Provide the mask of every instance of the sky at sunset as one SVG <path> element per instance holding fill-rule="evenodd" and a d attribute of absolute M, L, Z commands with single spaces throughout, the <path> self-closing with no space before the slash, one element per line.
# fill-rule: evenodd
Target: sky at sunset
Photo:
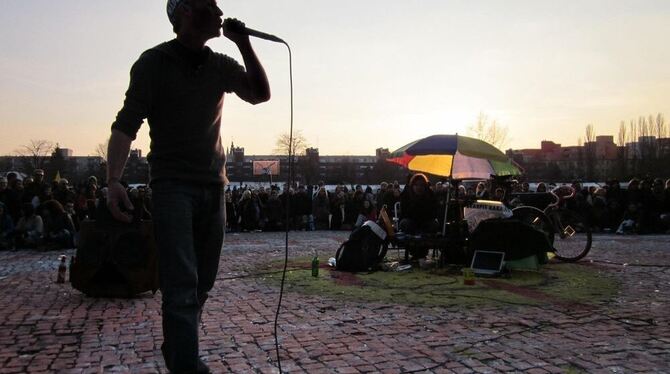
<path fill-rule="evenodd" d="M 587 124 L 593 124 L 596 133 L 616 136 L 620 121 L 662 112 L 670 120 L 670 49 L 667 42 L 670 31 L 670 0 L 539 1 L 361 0 L 219 0 L 226 17 L 238 17 L 250 27 L 278 35 L 290 43 L 293 53 L 295 108 L 295 128 L 301 130 L 310 145 L 318 147 L 321 154 L 373 154 L 377 147 L 396 149 L 417 138 L 433 134 L 466 133 L 481 111 L 509 129 L 507 148 L 538 148 L 541 140 L 552 140 L 565 145 L 576 145 Z M 75 155 L 90 155 L 109 135 L 109 128 L 123 102 L 130 67 L 142 51 L 174 37 L 161 0 L 2 0 L 0 19 L 0 155 L 10 154 L 32 139 L 45 139 L 74 150 Z M 269 103 L 252 106 L 231 95 L 225 97 L 222 132 L 223 143 L 244 146 L 247 154 L 269 154 L 275 147 L 276 138 L 289 128 L 289 88 L 288 57 L 285 46 L 256 39 L 251 41 L 269 76 L 273 97 Z M 212 49 L 242 60 L 234 45 L 223 37 L 207 43 Z M 133 147 L 149 151 L 148 125 L 144 124 Z"/>

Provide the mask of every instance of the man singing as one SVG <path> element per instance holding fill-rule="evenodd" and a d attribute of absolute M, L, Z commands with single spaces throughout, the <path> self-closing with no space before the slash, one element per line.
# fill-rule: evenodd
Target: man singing
<path fill-rule="evenodd" d="M 168 370 L 177 373 L 206 373 L 210 370 L 198 357 L 198 325 L 203 306 L 215 281 L 224 234 L 225 205 L 223 190 L 225 175 L 225 157 L 220 137 L 221 116 L 224 94 L 232 92 L 252 105 L 270 100 L 270 88 L 265 72 L 253 50 L 248 36 L 234 31 L 243 29 L 243 23 L 233 19 L 232 26 L 223 28 L 223 35 L 236 44 L 243 58 L 246 69 L 230 57 L 214 52 L 205 45 L 208 40 L 221 35 L 223 13 L 214 0 L 168 0 L 167 13 L 177 38 L 145 51 L 131 68 L 130 81 L 123 107 L 113 124 L 108 153 L 107 176 L 109 209 L 116 219 L 129 222 L 132 218 L 120 209 L 120 204 L 129 210 L 133 208 L 120 181 L 131 144 L 145 117 L 150 127 L 151 147 L 148 159 L 151 169 L 151 186 L 153 190 L 153 219 L 155 236 L 159 252 L 159 266 L 164 342 L 161 348 Z"/>

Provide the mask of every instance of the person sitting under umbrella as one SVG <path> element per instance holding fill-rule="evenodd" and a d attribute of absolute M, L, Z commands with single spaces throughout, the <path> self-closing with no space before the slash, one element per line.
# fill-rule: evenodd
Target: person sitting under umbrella
<path fill-rule="evenodd" d="M 401 194 L 400 198 L 401 202 L 400 222 L 399 226 L 401 231 L 410 234 L 431 233 L 435 233 L 439 230 L 437 208 L 438 204 L 435 196 L 433 192 L 430 188 L 429 179 L 423 174 L 419 173 L 412 176 L 409 182 Z"/>
<path fill-rule="evenodd" d="M 437 200 L 433 192 L 430 188 L 429 179 L 423 174 L 419 173 L 412 176 L 409 182 L 405 187 L 401 194 L 400 199 L 401 200 L 399 230 L 408 234 L 434 234 L 439 231 L 438 214 L 437 210 L 438 206 Z M 414 260 L 424 258 L 428 253 L 428 248 L 421 246 L 407 248 Z"/>

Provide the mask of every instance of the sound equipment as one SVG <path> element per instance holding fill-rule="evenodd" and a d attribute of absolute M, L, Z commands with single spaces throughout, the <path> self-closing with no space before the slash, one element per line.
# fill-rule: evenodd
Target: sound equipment
<path fill-rule="evenodd" d="M 129 224 L 108 221 L 98 222 L 91 220 L 85 220 L 81 223 L 76 252 L 76 258 L 70 269 L 70 280 L 74 288 L 92 297 L 132 297 L 138 294 L 148 291 L 156 292 L 159 286 L 158 277 L 157 250 L 153 234 L 153 225 L 151 220 L 140 221 Z"/>
<path fill-rule="evenodd" d="M 517 260 L 536 255 L 540 258 L 545 258 L 546 252 L 552 252 L 553 248 L 548 239 L 546 234 L 521 221 L 514 219 L 489 219 L 481 222 L 469 238 L 469 248 L 471 255 L 476 251 L 488 251 L 505 252 L 504 260 Z"/>
<path fill-rule="evenodd" d="M 468 223 L 469 232 L 474 232 L 478 225 L 485 220 L 495 218 L 508 218 L 512 216 L 512 211 L 499 201 L 483 200 L 478 200 L 469 206 L 464 208 L 464 217 Z"/>

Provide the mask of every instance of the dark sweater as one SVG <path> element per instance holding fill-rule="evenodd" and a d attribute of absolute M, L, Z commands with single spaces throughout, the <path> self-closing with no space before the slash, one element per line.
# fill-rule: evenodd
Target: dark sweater
<path fill-rule="evenodd" d="M 418 223 L 421 223 L 431 221 L 438 217 L 436 209 L 438 205 L 437 201 L 432 190 L 428 189 L 421 195 L 414 194 L 410 191 L 411 186 L 407 185 L 401 194 L 401 219 L 410 219 Z"/>
<path fill-rule="evenodd" d="M 201 53 L 188 50 L 175 39 L 161 44 L 144 52 L 132 67 L 130 81 L 123 106 L 111 128 L 121 131 L 133 139 L 145 118 L 149 121 L 151 144 L 148 160 L 150 164 L 152 181 L 163 179 L 175 179 L 206 183 L 222 183 L 225 179 L 225 156 L 220 137 L 221 115 L 224 93 L 239 92 L 247 87 L 244 68 L 232 58 L 212 51 L 207 46 Z"/>

